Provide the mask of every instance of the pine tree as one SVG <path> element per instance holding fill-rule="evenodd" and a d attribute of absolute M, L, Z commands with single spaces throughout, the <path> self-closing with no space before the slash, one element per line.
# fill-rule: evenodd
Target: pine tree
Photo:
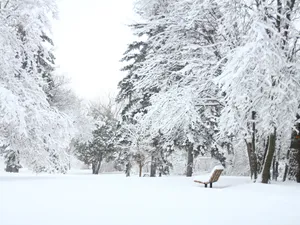
<path fill-rule="evenodd" d="M 164 135 L 165 139 L 166 145 L 174 146 L 174 142 L 181 143 L 177 146 L 185 146 L 186 143 L 190 143 L 188 148 L 189 156 L 188 168 L 192 168 L 193 151 L 197 150 L 199 146 L 207 146 L 208 153 L 216 141 L 211 137 L 215 134 L 216 128 L 216 122 L 215 117 L 220 107 L 217 96 L 218 92 L 217 87 L 213 84 L 212 79 L 219 74 L 219 70 L 213 67 L 211 63 L 220 61 L 221 53 L 214 47 L 219 38 L 216 32 L 218 25 L 219 13 L 215 5 L 207 6 L 203 9 L 202 4 L 194 4 L 187 2 L 170 4 L 170 1 L 148 1 L 147 4 L 143 1 L 139 1 L 138 13 L 142 16 L 145 22 L 144 26 L 139 27 L 140 33 L 147 34 L 147 45 L 149 53 L 143 63 L 137 63 L 136 72 L 141 80 L 134 85 L 134 90 L 139 93 L 144 93 L 145 90 L 157 89 L 158 91 L 151 94 L 149 100 L 150 104 L 147 108 L 147 113 L 140 116 L 138 122 L 143 125 L 143 129 L 148 131 L 153 138 L 157 135 L 159 130 Z M 188 27 L 183 22 L 177 23 L 185 18 L 184 14 L 190 13 L 191 8 L 194 12 L 199 9 L 203 14 L 197 14 L 197 18 L 188 17 Z M 200 21 L 210 21 L 210 23 L 198 22 Z"/>
<path fill-rule="evenodd" d="M 89 141 L 85 142 L 84 140 L 77 139 L 75 146 L 75 153 L 80 160 L 89 165 L 90 163 L 92 166 L 92 174 L 98 174 L 100 170 L 101 166 L 103 160 L 110 161 L 116 157 L 117 148 L 116 143 L 116 138 L 117 136 L 116 131 L 117 127 L 117 123 L 114 106 L 113 106 L 111 101 L 107 105 L 101 104 L 94 104 L 91 109 L 91 115 L 93 116 L 95 123 L 95 128 L 92 133 L 93 137 Z"/>

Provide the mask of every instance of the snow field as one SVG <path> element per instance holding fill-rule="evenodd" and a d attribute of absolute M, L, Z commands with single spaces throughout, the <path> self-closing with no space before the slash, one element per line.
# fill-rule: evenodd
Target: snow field
<path fill-rule="evenodd" d="M 207 188 L 193 182 L 193 179 L 179 176 L 156 178 L 142 177 L 144 178 L 133 177 L 127 178 L 123 175 L 106 174 L 95 176 L 83 174 L 79 175 L 24 175 L 0 175 L 0 225 L 135 225 L 199 225 L 203 224 L 216 225 L 299 225 L 300 217 L 298 212 L 300 199 L 300 184 L 284 184 L 280 183 L 268 185 L 254 184 L 246 177 L 221 177 L 219 182 L 215 184 L 213 189 Z"/>

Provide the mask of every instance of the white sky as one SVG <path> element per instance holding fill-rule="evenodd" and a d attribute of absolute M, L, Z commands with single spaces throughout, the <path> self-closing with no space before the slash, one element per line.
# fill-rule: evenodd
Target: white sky
<path fill-rule="evenodd" d="M 53 31 L 54 39 L 56 47 L 55 54 L 59 67 L 59 71 L 72 78 L 72 86 L 77 94 L 81 97 L 88 99 L 94 99 L 116 93 L 118 81 L 122 79 L 124 73 L 120 72 L 121 64 L 119 61 L 127 46 L 133 39 L 130 29 L 126 25 L 132 23 L 134 18 L 132 10 L 133 0 L 58 0 L 59 12 L 59 20 L 54 22 Z"/>

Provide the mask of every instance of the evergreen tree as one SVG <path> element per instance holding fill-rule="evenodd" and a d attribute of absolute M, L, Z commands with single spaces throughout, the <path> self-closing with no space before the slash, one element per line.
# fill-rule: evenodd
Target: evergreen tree
<path fill-rule="evenodd" d="M 175 142 L 189 153 L 188 161 L 188 168 L 192 168 L 193 154 L 197 151 L 198 146 L 205 146 L 208 153 L 216 143 L 213 137 L 217 130 L 215 117 L 220 109 L 217 96 L 218 88 L 213 84 L 212 79 L 219 74 L 219 70 L 214 68 L 213 62 L 217 63 L 221 57 L 221 53 L 216 47 L 216 43 L 220 38 L 216 31 L 218 25 L 219 13 L 215 5 L 207 6 L 203 10 L 203 4 L 194 4 L 187 2 L 182 3 L 178 2 L 170 4 L 170 1 L 146 1 L 138 1 L 137 13 L 141 15 L 144 20 L 144 24 L 136 27 L 136 33 L 146 35 L 147 51 L 146 57 L 142 57 L 143 61 L 134 61 L 131 67 L 139 80 L 131 83 L 130 88 L 136 92 L 146 95 L 149 100 L 145 111 L 137 116 L 138 120 L 144 130 L 153 138 L 160 132 L 164 135 L 165 145 L 174 146 Z M 196 6 L 203 14 L 197 14 L 198 18 L 192 18 L 187 26 L 183 23 L 178 23 L 189 10 Z M 140 108 L 138 103 L 131 101 L 133 106 Z M 188 148 L 184 147 L 186 143 L 190 143 Z M 190 171 L 187 176 L 192 176 Z"/>
<path fill-rule="evenodd" d="M 100 170 L 102 161 L 104 160 L 109 161 L 116 158 L 117 147 L 116 144 L 116 137 L 117 121 L 114 107 L 110 101 L 107 105 L 101 104 L 94 104 L 91 109 L 91 115 L 93 116 L 95 123 L 95 128 L 92 133 L 92 139 L 86 142 L 79 139 L 76 141 L 75 148 L 75 153 L 80 160 L 89 165 L 90 163 L 92 166 L 92 174 L 98 174 Z"/>

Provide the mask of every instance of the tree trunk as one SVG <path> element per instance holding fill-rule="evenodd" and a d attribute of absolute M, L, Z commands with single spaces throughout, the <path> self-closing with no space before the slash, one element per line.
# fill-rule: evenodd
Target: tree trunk
<path fill-rule="evenodd" d="M 256 116 L 256 112 L 254 111 L 252 111 L 252 121 L 253 119 L 252 128 L 252 140 L 251 157 L 252 165 L 251 165 L 253 173 L 254 179 L 256 182 L 258 170 L 258 166 L 256 150 L 256 126 L 255 122 Z"/>
<path fill-rule="evenodd" d="M 286 161 L 285 166 L 283 178 L 283 182 L 285 182 L 287 178 L 288 174 L 289 166 L 290 150 L 290 148 L 287 152 L 286 158 L 285 161 Z"/>
<path fill-rule="evenodd" d="M 253 144 L 248 142 L 248 143 L 246 142 L 247 147 L 247 151 L 249 160 L 250 171 L 251 179 L 255 179 L 253 180 L 256 181 L 258 172 L 258 165 L 256 153 L 252 146 L 253 146 Z"/>
<path fill-rule="evenodd" d="M 129 161 L 126 165 L 126 171 L 125 169 L 126 177 L 130 177 L 131 165 L 131 164 Z"/>
<path fill-rule="evenodd" d="M 273 157 L 275 152 L 276 138 L 276 132 L 275 130 L 273 135 L 272 133 L 269 138 L 269 147 L 267 152 L 266 155 L 265 161 L 263 166 L 262 177 L 262 183 L 268 184 L 267 183 L 269 182 L 270 178 L 270 171 L 272 164 Z"/>
<path fill-rule="evenodd" d="M 296 144 L 295 148 L 299 151 L 298 152 L 296 156 L 297 168 L 296 179 L 297 183 L 300 183 L 300 123 L 298 123 L 297 126 L 298 131 L 299 131 L 295 138 Z M 297 115 L 297 118 L 300 119 L 300 115 Z"/>
<path fill-rule="evenodd" d="M 154 156 L 152 156 L 151 159 L 151 164 L 150 173 L 150 177 L 156 177 L 156 169 L 157 165 L 156 164 L 156 160 Z"/>
<path fill-rule="evenodd" d="M 296 179 L 297 182 L 300 183 L 300 134 L 295 131 L 293 131 L 292 136 L 290 153 L 289 168 L 289 177 L 292 179 Z M 299 122 L 296 126 L 297 130 L 300 131 L 300 124 Z M 298 115 L 297 117 L 299 119 L 300 119 Z"/>
<path fill-rule="evenodd" d="M 251 143 L 247 142 L 247 140 L 245 140 L 247 148 L 248 160 L 249 160 L 250 174 L 251 180 L 253 177 L 253 170 L 251 157 L 252 145 Z"/>
<path fill-rule="evenodd" d="M 289 170 L 288 164 L 285 164 L 284 174 L 283 178 L 283 182 L 285 182 L 287 178 L 288 172 L 288 168 Z"/>
<path fill-rule="evenodd" d="M 188 144 L 187 149 L 188 154 L 187 169 L 186 175 L 187 177 L 191 177 L 193 173 L 193 164 L 194 160 L 193 153 L 193 144 Z"/>
<path fill-rule="evenodd" d="M 298 148 L 298 152 L 296 160 L 298 165 L 297 169 L 296 178 L 297 183 L 300 183 L 300 151 Z"/>
<path fill-rule="evenodd" d="M 95 173 L 96 169 L 96 162 L 92 162 L 92 174 L 95 174 L 96 172 Z"/>
<path fill-rule="evenodd" d="M 300 182 L 300 150 L 293 148 L 291 148 L 290 151 L 290 156 L 288 170 L 288 179 L 291 180 L 297 180 L 295 181 Z"/>
<path fill-rule="evenodd" d="M 142 170 L 143 166 L 141 162 L 139 162 L 139 177 L 142 177 Z"/>
<path fill-rule="evenodd" d="M 251 179 L 254 179 L 255 182 L 257 178 L 258 169 L 258 165 L 256 151 L 255 146 L 256 138 L 256 123 L 255 125 L 256 112 L 254 111 L 252 111 L 252 113 L 251 117 L 253 121 L 252 124 L 252 135 L 251 142 L 247 142 L 247 140 L 246 139 L 247 150 L 249 161 L 250 171 Z"/>
<path fill-rule="evenodd" d="M 102 159 L 102 154 L 98 157 L 97 161 L 93 162 L 92 165 L 92 170 L 93 174 L 98 175 L 101 167 Z"/>
<path fill-rule="evenodd" d="M 269 147 L 269 137 L 267 137 L 267 139 L 264 152 L 262 160 L 260 161 L 259 170 L 258 170 L 261 175 L 263 168 L 266 157 Z"/>
<path fill-rule="evenodd" d="M 100 159 L 97 163 L 95 173 L 96 175 L 99 174 L 100 169 L 101 167 L 102 159 L 100 162 Z"/>
<path fill-rule="evenodd" d="M 273 169 L 272 167 L 273 170 L 272 175 L 272 179 L 276 181 L 277 181 L 277 180 L 279 173 L 278 169 L 279 167 L 279 162 L 275 160 L 277 159 L 274 157 L 273 162 L 273 167 L 272 165 Z"/>

